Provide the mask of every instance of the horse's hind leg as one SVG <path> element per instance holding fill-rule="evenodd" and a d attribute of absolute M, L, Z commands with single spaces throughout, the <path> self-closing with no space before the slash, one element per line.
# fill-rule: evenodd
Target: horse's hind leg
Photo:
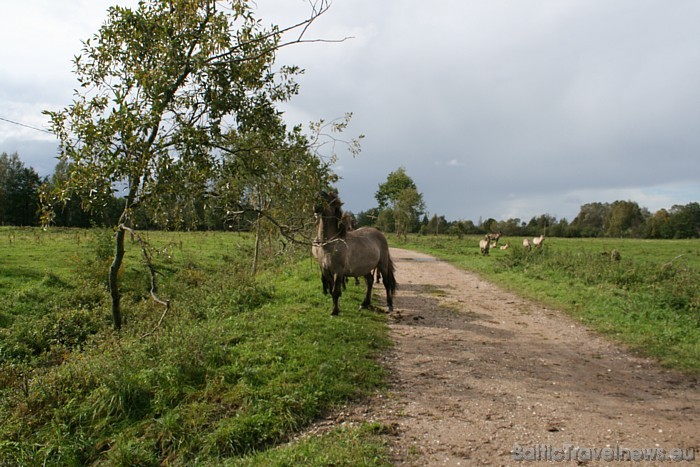
<path fill-rule="evenodd" d="M 393 296 L 396 286 L 396 284 L 391 264 L 387 269 L 382 275 L 382 279 L 386 292 L 386 299 L 388 313 L 393 311 Z"/>
<path fill-rule="evenodd" d="M 367 309 L 371 307 L 371 297 L 374 277 L 371 272 L 365 275 L 364 277 L 366 284 L 367 288 L 365 297 L 360 307 L 362 309 Z"/>
<path fill-rule="evenodd" d="M 387 303 L 387 308 L 388 312 L 393 312 L 393 293 L 388 290 L 387 291 L 387 299 L 386 297 Z"/>

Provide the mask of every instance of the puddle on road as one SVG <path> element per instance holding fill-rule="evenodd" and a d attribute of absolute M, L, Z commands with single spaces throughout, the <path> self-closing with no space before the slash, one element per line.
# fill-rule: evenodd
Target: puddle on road
<path fill-rule="evenodd" d="M 404 257 L 400 258 L 397 258 L 398 261 L 407 261 L 426 262 L 436 262 L 440 261 L 439 259 L 435 258 L 412 257 Z"/>

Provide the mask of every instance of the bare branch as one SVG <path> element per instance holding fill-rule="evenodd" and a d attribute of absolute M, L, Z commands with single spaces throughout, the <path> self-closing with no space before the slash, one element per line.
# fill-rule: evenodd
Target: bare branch
<path fill-rule="evenodd" d="M 280 37 L 284 35 L 300 28 L 302 29 L 297 38 L 262 50 L 257 56 L 246 56 L 245 61 L 257 60 L 276 50 L 296 44 L 307 43 L 340 43 L 355 37 L 347 36 L 341 39 L 304 39 L 309 27 L 319 17 L 327 12 L 331 6 L 331 2 L 325 0 L 318 2 L 310 1 L 312 12 L 309 18 L 287 27 L 263 35 L 247 42 L 241 43 L 229 50 L 221 54 L 211 57 L 207 62 L 213 64 L 219 63 L 240 49 L 256 43 L 264 42 L 276 36 Z"/>
<path fill-rule="evenodd" d="M 161 325 L 166 315 L 170 309 L 170 300 L 162 300 L 157 293 L 157 284 L 156 279 L 157 271 L 153 264 L 152 258 L 148 250 L 148 244 L 141 236 L 138 232 L 133 229 L 121 224 L 119 228 L 129 232 L 131 236 L 137 240 L 141 246 L 142 254 L 150 273 L 150 294 L 154 301 L 159 304 L 164 306 L 165 308 L 156 326 L 149 332 L 141 336 L 141 338 L 146 337 L 154 333 Z"/>

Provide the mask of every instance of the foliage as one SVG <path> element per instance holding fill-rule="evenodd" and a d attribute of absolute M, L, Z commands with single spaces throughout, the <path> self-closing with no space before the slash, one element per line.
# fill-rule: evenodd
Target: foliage
<path fill-rule="evenodd" d="M 393 207 L 398 200 L 403 190 L 408 189 L 412 189 L 417 190 L 415 183 L 410 176 L 408 176 L 404 167 L 401 167 L 388 175 L 387 179 L 384 183 L 380 184 L 375 196 L 380 210 L 384 209 L 388 207 Z"/>
<path fill-rule="evenodd" d="M 694 202 L 683 206 L 675 205 L 669 209 L 662 209 L 653 214 L 633 201 L 618 201 L 611 203 L 588 203 L 581 206 L 578 215 L 570 223 L 566 218 L 558 219 L 551 215 L 545 214 L 532 217 L 527 223 L 519 218 L 511 218 L 504 220 L 489 218 L 476 224 L 469 220 L 463 220 L 447 222 L 445 230 L 457 236 L 461 234 L 477 234 L 494 233 L 500 231 L 509 236 L 537 236 L 544 234 L 548 237 L 560 237 L 581 238 L 604 237 L 663 239 L 700 238 L 700 203 Z"/>
<path fill-rule="evenodd" d="M 637 236 L 633 233 L 643 225 L 645 216 L 637 203 L 632 201 L 618 201 L 611 204 L 605 220 L 606 231 L 606 235 L 612 237 L 628 237 Z"/>
<path fill-rule="evenodd" d="M 232 151 L 224 156 L 222 175 L 217 179 L 215 207 L 228 213 L 226 222 L 232 223 L 241 216 L 250 213 L 249 222 L 255 226 L 257 242 L 263 236 L 278 232 L 294 241 L 299 236 L 304 236 L 309 229 L 309 220 L 313 218 L 311 208 L 318 192 L 338 180 L 330 167 L 335 161 L 335 154 L 326 160 L 310 147 L 316 148 L 321 134 L 329 125 L 331 133 L 342 132 L 347 126 L 352 115 L 348 114 L 342 121 L 332 122 L 327 125 L 321 122 L 313 126 L 314 133 L 310 138 L 303 134 L 300 125 L 286 133 L 279 117 L 277 127 L 238 135 L 230 142 Z M 350 149 L 355 155 L 360 148 L 351 145 Z"/>
<path fill-rule="evenodd" d="M 696 238 L 700 237 L 700 203 L 690 203 L 684 206 L 674 205 L 671 209 L 669 215 L 670 231 L 673 235 L 673 238 Z M 670 237 L 651 237 L 654 238 L 672 238 Z"/>
<path fill-rule="evenodd" d="M 55 207 L 52 217 L 52 225 L 60 227 L 77 227 L 86 228 L 97 225 L 102 226 L 117 226 L 119 218 L 124 209 L 125 199 L 113 195 L 105 198 L 104 203 L 99 209 L 86 209 L 80 194 L 75 194 Z M 50 199 L 54 191 L 68 182 L 69 174 L 69 163 L 64 159 L 58 162 L 52 175 L 45 180 L 38 194 L 44 199 Z"/>
<path fill-rule="evenodd" d="M 416 232 L 419 228 L 419 219 L 426 209 L 422 193 L 418 192 L 414 181 L 408 176 L 404 167 L 401 167 L 388 175 L 386 182 L 380 184 L 375 196 L 378 203 L 376 223 L 380 229 L 390 232 L 395 232 L 399 235 L 405 235 L 409 232 Z"/>
<path fill-rule="evenodd" d="M 382 464 L 382 447 L 374 426 L 343 430 L 276 449 L 318 417 L 334 407 L 381 387 L 384 376 L 374 357 L 388 344 L 383 316 L 368 312 L 352 312 L 332 320 L 328 318 L 328 303 L 321 291 L 316 267 L 298 255 L 286 259 L 275 254 L 265 257 L 266 273 L 251 277 L 247 263 L 253 247 L 253 236 L 230 233 L 148 233 L 158 267 L 169 272 L 161 287 L 178 303 L 157 329 L 159 313 L 141 292 L 148 275 L 136 266 L 140 260 L 135 252 L 125 254 L 124 280 L 125 298 L 132 303 L 126 319 L 137 319 L 154 327 L 147 336 L 133 326 L 123 329 L 118 339 L 109 326 L 109 299 L 102 277 L 94 277 L 85 257 L 97 263 L 105 261 L 102 245 L 106 231 L 0 229 L 0 245 L 11 260 L 0 265 L 0 278 L 12 278 L 0 291 L 1 314 L 7 317 L 0 330 L 0 464 L 14 465 L 129 465 L 254 463 L 263 459 L 301 459 L 305 465 L 345 464 Z M 363 289 L 348 286 L 347 295 L 360 303 Z"/>
<path fill-rule="evenodd" d="M 659 359 L 666 365 L 692 372 L 700 372 L 697 355 L 700 350 L 700 251 L 696 240 L 570 239 L 547 239 L 543 248 L 528 251 L 521 247 L 521 238 L 502 237 L 500 243 L 510 242 L 508 250 L 491 249 L 491 257 L 480 256 L 478 246 L 479 236 L 465 237 L 461 240 L 444 236 L 412 237 L 407 246 L 431 253 L 464 268 L 477 271 L 508 289 L 566 311 L 595 329 L 608 334 L 642 353 Z M 612 250 L 618 250 L 621 260 L 615 260 Z"/>
<path fill-rule="evenodd" d="M 446 232 L 449 224 L 445 217 L 434 214 L 429 221 L 423 222 L 420 233 L 425 235 L 430 233 L 436 235 Z M 459 229 L 458 232 L 462 232 Z"/>
<path fill-rule="evenodd" d="M 277 75 L 272 70 L 275 49 L 279 46 L 279 29 L 263 30 L 245 1 L 234 1 L 231 9 L 214 2 L 191 0 L 174 3 L 164 0 L 151 0 L 140 3 L 136 10 L 119 7 L 110 7 L 107 20 L 92 40 L 84 41 L 83 53 L 75 58 L 75 72 L 82 89 L 71 106 L 59 112 L 48 112 L 61 142 L 61 158 L 68 162 L 65 180 L 60 180 L 56 195 L 61 201 L 75 194 L 81 195 L 83 204 L 93 206 L 103 204 L 112 194 L 116 182 L 125 184 L 127 213 L 139 204 L 151 209 L 155 217 L 168 215 L 168 201 L 186 194 L 190 202 L 207 190 L 208 184 L 220 166 L 220 151 L 229 150 L 229 141 L 250 131 L 279 131 L 280 124 L 274 104 L 289 98 L 297 89 L 291 77 L 299 71 L 294 67 L 282 68 Z"/>
<path fill-rule="evenodd" d="M 418 192 L 415 188 L 405 188 L 399 194 L 393 208 L 395 220 L 395 231 L 399 236 L 403 235 L 405 237 L 408 232 L 415 232 L 418 228 L 418 222 L 420 215 L 424 213 L 425 209 L 425 204 L 423 200 L 422 194 Z"/>
<path fill-rule="evenodd" d="M 387 208 L 380 211 L 377 217 L 376 222 L 376 226 L 381 230 L 387 232 L 393 232 L 396 230 L 395 223 L 395 217 L 393 209 Z"/>
<path fill-rule="evenodd" d="M 602 235 L 605 230 L 605 221 L 608 216 L 610 207 L 608 203 L 603 203 L 597 202 L 595 203 L 588 203 L 581 206 L 578 214 L 571 224 L 574 227 L 578 229 L 582 236 L 587 237 L 593 237 Z"/>
<path fill-rule="evenodd" d="M 371 209 L 364 211 L 359 212 L 355 217 L 356 221 L 357 227 L 374 226 L 377 221 L 379 214 L 379 208 L 371 208 Z"/>
<path fill-rule="evenodd" d="M 29 226 L 38 224 L 38 191 L 40 184 L 40 177 L 31 167 L 27 168 L 16 153 L 9 155 L 4 152 L 0 155 L 0 225 L 10 225 Z"/>

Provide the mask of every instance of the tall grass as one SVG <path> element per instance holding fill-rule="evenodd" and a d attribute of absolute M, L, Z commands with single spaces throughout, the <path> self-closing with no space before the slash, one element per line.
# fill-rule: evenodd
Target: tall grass
<path fill-rule="evenodd" d="M 460 267 L 475 271 L 511 290 L 565 311 L 598 331 L 608 334 L 642 354 L 657 358 L 665 365 L 694 373 L 700 372 L 700 243 L 696 240 L 562 239 L 548 237 L 542 250 L 527 251 L 521 247 L 521 239 L 501 239 L 502 243 L 510 241 L 512 246 L 507 250 L 492 249 L 488 258 L 479 254 L 478 237 L 456 238 L 428 236 L 414 237 L 405 246 L 422 250 L 448 260 Z M 622 255 L 619 261 L 612 259 L 610 253 L 615 248 Z"/>
<path fill-rule="evenodd" d="M 266 272 L 254 278 L 251 273 L 252 238 L 236 234 L 212 233 L 150 234 L 161 284 L 160 294 L 173 302 L 173 307 L 158 328 L 162 309 L 147 297 L 148 280 L 135 245 L 130 247 L 122 273 L 126 323 L 120 335 L 111 330 L 105 268 L 111 231 L 0 231 L 0 276 L 9 278 L 0 296 L 3 317 L 0 323 L 0 465 L 81 465 L 95 463 L 122 465 L 213 465 L 242 462 L 284 442 L 336 405 L 361 397 L 383 385 L 383 373 L 374 357 L 388 345 L 384 317 L 370 312 L 357 312 L 349 303 L 362 301 L 360 288 L 348 287 L 346 311 L 331 320 L 329 299 L 321 294 L 317 269 L 303 253 L 289 257 L 270 254 Z M 382 446 L 373 430 L 362 426 L 273 450 L 280 459 L 306 459 L 307 464 L 321 464 L 330 455 L 338 463 L 355 464 L 360 458 L 378 465 L 384 462 Z M 309 446 L 330 445 L 320 451 Z"/>

